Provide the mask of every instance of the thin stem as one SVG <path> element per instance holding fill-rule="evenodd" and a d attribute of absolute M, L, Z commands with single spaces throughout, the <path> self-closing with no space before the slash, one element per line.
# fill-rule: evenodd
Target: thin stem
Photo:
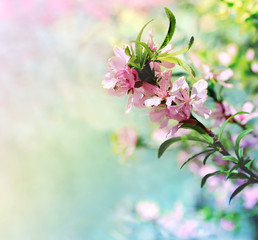
<path fill-rule="evenodd" d="M 203 129 L 204 129 L 207 134 L 214 139 L 214 144 L 215 146 L 218 150 L 223 156 L 231 156 L 231 155 L 225 148 L 221 142 L 215 134 L 209 129 L 202 124 L 202 123 L 192 116 L 193 119 L 196 120 L 196 124 L 202 128 Z M 242 164 L 239 164 L 239 168 L 243 171 L 247 173 L 251 176 L 253 183 L 258 183 L 258 177 L 257 173 L 255 173 L 247 168 L 247 167 Z"/>

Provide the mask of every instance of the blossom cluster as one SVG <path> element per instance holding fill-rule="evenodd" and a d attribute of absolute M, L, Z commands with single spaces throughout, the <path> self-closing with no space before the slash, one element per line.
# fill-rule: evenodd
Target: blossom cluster
<path fill-rule="evenodd" d="M 129 97 L 128 103 L 126 111 L 127 113 L 131 110 L 132 106 L 139 108 L 149 108 L 149 115 L 152 122 L 160 122 L 160 128 L 168 127 L 169 118 L 178 121 L 177 125 L 170 129 L 168 135 L 172 135 L 176 133 L 179 127 L 186 121 L 190 119 L 192 112 L 206 119 L 211 115 L 211 110 L 204 106 L 208 96 L 207 93 L 208 82 L 202 78 L 193 84 L 191 89 L 184 75 L 173 82 L 171 81 L 172 75 L 172 69 L 176 64 L 166 61 L 152 61 L 147 59 L 143 67 L 142 68 L 138 68 L 130 64 L 130 56 L 126 51 L 130 49 L 133 51 L 132 55 L 138 54 L 135 49 L 135 44 L 132 44 L 123 48 L 117 47 L 114 50 L 115 56 L 111 57 L 108 62 L 108 70 L 103 81 L 103 87 L 109 89 L 110 94 L 118 96 L 128 95 Z M 148 47 L 153 54 L 157 53 L 158 46 L 153 43 L 152 30 L 149 30 L 149 39 L 147 43 Z M 169 44 L 164 48 L 162 49 L 161 54 L 166 54 L 173 49 L 173 45 Z"/>

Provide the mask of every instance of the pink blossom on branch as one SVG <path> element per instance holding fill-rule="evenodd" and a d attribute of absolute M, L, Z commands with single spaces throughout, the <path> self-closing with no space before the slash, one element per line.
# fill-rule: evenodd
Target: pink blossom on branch
<path fill-rule="evenodd" d="M 192 111 L 196 113 L 198 115 L 205 118 L 205 119 L 209 118 L 211 112 L 208 108 L 203 105 L 206 101 L 208 96 L 207 95 L 207 91 L 208 83 L 204 80 L 200 80 L 194 84 L 190 94 L 190 88 L 184 77 L 181 77 L 173 83 L 173 86 L 171 91 L 174 96 L 173 101 L 177 104 L 170 107 L 171 118 L 180 121 L 189 119 Z"/>

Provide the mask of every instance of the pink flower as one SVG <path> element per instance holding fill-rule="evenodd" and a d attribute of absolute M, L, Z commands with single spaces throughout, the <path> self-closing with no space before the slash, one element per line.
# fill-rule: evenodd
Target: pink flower
<path fill-rule="evenodd" d="M 184 213 L 184 207 L 182 203 L 180 202 L 175 202 L 173 210 L 169 213 L 164 215 L 158 219 L 158 223 L 161 227 L 170 232 L 174 232 L 176 227 L 177 227 L 180 222 L 182 221 Z"/>
<path fill-rule="evenodd" d="M 114 49 L 115 56 L 111 57 L 108 61 L 108 70 L 102 83 L 104 88 L 111 89 L 113 89 L 115 86 L 118 80 L 116 77 L 119 71 L 124 70 L 127 65 L 128 61 L 129 61 L 130 57 L 125 54 L 125 50 L 121 48 L 117 47 Z"/>
<path fill-rule="evenodd" d="M 150 64 L 151 68 L 155 70 L 155 72 L 161 72 L 161 70 L 160 66 L 162 66 L 168 68 L 172 68 L 176 65 L 173 63 L 171 63 L 163 61 L 161 63 L 155 62 L 151 62 Z M 158 50 L 158 46 L 156 45 L 155 44 L 153 40 L 153 32 L 151 28 L 149 31 L 149 38 L 147 43 L 151 51 L 154 53 Z M 161 53 L 169 52 L 170 51 L 174 48 L 172 44 L 169 44 L 161 50 Z"/>
<path fill-rule="evenodd" d="M 220 52 L 218 56 L 218 61 L 223 64 L 227 66 L 228 65 L 230 64 L 232 60 L 231 55 L 227 54 L 229 53 L 224 52 Z"/>
<path fill-rule="evenodd" d="M 224 70 L 221 72 L 215 75 L 214 77 L 220 85 L 221 85 L 227 88 L 233 88 L 233 85 L 228 83 L 225 83 L 225 81 L 229 80 L 234 74 L 233 69 L 232 71 L 229 67 L 228 69 Z"/>
<path fill-rule="evenodd" d="M 151 136 L 152 140 L 159 142 L 161 142 L 161 143 L 168 139 L 170 136 L 168 134 L 171 129 L 172 128 L 168 126 L 165 128 L 161 128 L 157 129 L 153 132 Z M 173 136 L 174 137 L 179 137 L 184 136 L 190 133 L 191 130 L 187 129 L 180 128 Z M 188 158 L 184 158 L 184 160 L 186 159 Z"/>
<path fill-rule="evenodd" d="M 205 118 L 206 119 L 210 116 L 211 112 L 209 109 L 204 106 L 203 105 L 207 99 L 207 91 L 208 83 L 204 80 L 200 80 L 194 84 L 192 88 L 191 95 L 190 94 L 190 89 L 185 79 L 185 77 L 180 77 L 180 78 L 176 80 L 173 84 L 172 90 L 171 91 L 174 96 L 173 101 L 177 104 L 170 107 L 171 118 L 179 121 L 186 120 L 190 118 L 191 111 L 195 112 L 196 114 Z"/>
<path fill-rule="evenodd" d="M 197 234 L 199 222 L 197 220 L 193 219 L 188 219 L 190 220 L 186 220 L 176 229 L 175 234 L 178 238 L 184 239 L 188 239 L 195 238 Z"/>
<path fill-rule="evenodd" d="M 231 231 L 235 229 L 235 223 L 232 221 L 230 221 L 224 218 L 223 217 L 220 221 L 220 224 L 223 229 L 229 231 Z"/>
<path fill-rule="evenodd" d="M 258 73 L 258 62 L 253 62 L 251 65 L 251 69 L 253 73 Z"/>
<path fill-rule="evenodd" d="M 246 102 L 243 106 L 241 111 L 247 112 L 250 114 L 240 114 L 234 117 L 234 119 L 241 123 L 243 125 L 244 125 L 250 120 L 254 118 L 258 117 L 258 110 L 253 111 L 254 109 L 254 105 L 250 102 Z"/>
<path fill-rule="evenodd" d="M 231 56 L 233 56 L 237 54 L 238 48 L 236 44 L 231 43 L 231 44 L 228 45 L 227 50 L 228 54 Z"/>
<path fill-rule="evenodd" d="M 166 71 L 162 73 L 157 74 L 159 75 L 157 76 L 161 78 L 159 82 L 158 81 L 158 86 L 154 86 L 150 84 L 146 83 L 143 84 L 143 88 L 145 91 L 146 100 L 144 102 L 147 107 L 153 106 L 149 113 L 150 115 L 150 119 L 154 122 L 161 122 L 161 128 L 162 128 L 167 126 L 170 112 L 168 108 L 171 105 L 173 97 L 172 98 L 171 91 L 172 86 L 171 79 L 171 71 Z"/>
<path fill-rule="evenodd" d="M 204 75 L 205 73 L 204 79 L 208 79 L 206 80 L 210 79 L 213 79 L 214 77 L 213 72 L 212 74 L 211 70 L 209 66 L 204 64 L 202 67 L 203 67 Z"/>
<path fill-rule="evenodd" d="M 250 48 L 249 48 L 246 53 L 246 59 L 250 61 L 254 60 L 255 56 L 255 52 L 254 49 Z"/>
<path fill-rule="evenodd" d="M 122 69 L 119 71 L 117 73 L 114 78 L 116 82 L 114 88 L 113 86 L 115 96 L 117 92 L 118 95 L 124 95 L 131 92 L 134 92 L 135 86 L 135 84 L 138 80 L 138 74 L 136 70 L 135 69 L 131 69 L 129 66 L 125 65 L 124 69 Z"/>
<path fill-rule="evenodd" d="M 256 186 L 254 186 L 254 187 L 246 189 L 243 194 L 244 203 L 244 207 L 247 209 L 251 209 L 255 207 L 258 202 L 258 187 Z"/>
<path fill-rule="evenodd" d="M 154 106 L 158 106 L 163 101 L 165 102 L 167 106 L 170 106 L 172 101 L 172 98 L 170 92 L 172 85 L 171 80 L 171 76 L 172 72 L 170 71 L 165 71 L 162 73 L 158 74 L 158 77 L 161 78 L 159 82 L 158 81 L 158 86 L 156 86 L 146 83 L 143 85 L 144 91 L 145 89 L 145 94 L 151 96 L 145 100 L 145 104 L 147 107 Z"/>
<path fill-rule="evenodd" d="M 223 101 L 222 103 L 216 103 L 216 109 L 212 111 L 211 118 L 215 119 L 214 120 L 214 126 L 221 126 L 226 119 L 228 117 L 236 113 L 236 110 L 227 103 L 228 102 Z"/>
<path fill-rule="evenodd" d="M 159 216 L 159 208 L 157 204 L 153 202 L 145 201 L 137 203 L 136 208 L 137 213 L 139 214 L 141 218 L 147 221 L 154 220 Z"/>
<path fill-rule="evenodd" d="M 123 154 L 124 157 L 127 158 L 131 157 L 134 153 L 136 148 L 137 140 L 138 142 L 138 137 L 137 133 L 135 129 L 131 127 L 125 127 L 118 131 L 117 133 L 113 134 L 112 139 L 114 143 L 113 151 L 118 154 Z"/>

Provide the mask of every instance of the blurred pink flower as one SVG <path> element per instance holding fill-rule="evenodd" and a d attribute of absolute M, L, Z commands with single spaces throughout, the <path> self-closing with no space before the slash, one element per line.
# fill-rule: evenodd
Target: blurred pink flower
<path fill-rule="evenodd" d="M 137 202 L 136 208 L 136 212 L 138 213 L 141 218 L 147 221 L 154 220 L 158 218 L 159 214 L 159 206 L 154 202 L 147 201 L 143 201 L 138 203 Z"/>
<path fill-rule="evenodd" d="M 161 227 L 170 232 L 174 232 L 175 230 L 175 229 L 181 221 L 183 217 L 184 213 L 184 207 L 182 203 L 180 202 L 176 202 L 174 205 L 173 210 L 169 213 L 164 215 L 158 219 L 158 223 Z"/>
<path fill-rule="evenodd" d="M 204 80 L 200 80 L 194 84 L 193 85 L 190 95 L 190 89 L 185 79 L 185 77 L 180 77 L 180 78 L 176 80 L 173 84 L 173 86 L 171 91 L 174 96 L 174 97 L 173 101 L 176 102 L 176 105 L 172 105 L 169 109 L 170 109 L 170 117 L 178 121 L 186 120 L 190 118 L 191 111 L 195 112 L 198 115 L 205 118 L 206 119 L 210 116 L 211 112 L 209 109 L 204 106 L 203 105 L 207 99 L 207 91 L 208 83 Z"/>
<path fill-rule="evenodd" d="M 190 239 L 196 237 L 197 233 L 197 230 L 199 223 L 198 221 L 194 219 L 189 219 L 191 220 L 186 220 L 175 230 L 175 234 L 178 238 L 185 239 Z"/>
<path fill-rule="evenodd" d="M 216 79 L 219 84 L 227 88 L 233 88 L 233 84 L 225 83 L 225 81 L 229 80 L 234 74 L 233 70 L 229 68 L 225 70 L 224 70 L 221 72 L 217 74 L 215 74 L 214 78 Z"/>
<path fill-rule="evenodd" d="M 232 221 L 230 221 L 224 218 L 221 218 L 220 223 L 221 226 L 224 230 L 231 231 L 235 229 L 235 223 Z"/>
<path fill-rule="evenodd" d="M 227 88 L 232 88 L 233 86 L 232 84 L 226 83 L 224 82 L 230 79 L 234 74 L 233 70 L 229 68 L 222 71 L 213 73 L 210 67 L 210 66 L 201 63 L 199 58 L 196 54 L 192 53 L 191 55 L 192 61 L 193 61 L 196 68 L 200 70 L 201 74 L 203 74 L 205 80 L 209 80 L 214 79 L 221 85 Z"/>
<path fill-rule="evenodd" d="M 227 103 L 228 102 L 223 101 L 222 103 L 216 103 L 216 107 L 215 110 L 212 111 L 211 117 L 214 121 L 213 122 L 214 126 L 221 126 L 226 119 L 226 117 L 228 117 L 236 113 L 236 110 Z"/>
<path fill-rule="evenodd" d="M 161 61 L 161 63 L 157 62 L 151 62 L 150 64 L 151 68 L 155 70 L 155 72 L 161 73 L 161 66 L 168 68 L 172 68 L 176 65 L 174 63 L 170 63 L 165 61 Z M 149 31 L 149 38 L 147 43 L 151 51 L 154 53 L 158 50 L 158 46 L 156 45 L 155 44 L 153 40 L 153 32 L 151 28 Z M 174 47 L 172 44 L 167 44 L 161 51 L 161 53 L 163 53 L 171 51 Z"/>
<path fill-rule="evenodd" d="M 231 56 L 233 56 L 237 54 L 238 48 L 236 44 L 232 43 L 228 45 L 227 50 L 228 54 Z"/>
<path fill-rule="evenodd" d="M 254 49 L 250 48 L 249 48 L 246 53 L 246 59 L 250 61 L 254 60 L 255 56 L 255 52 Z"/>
<path fill-rule="evenodd" d="M 254 105 L 250 102 L 246 102 L 243 106 L 241 110 L 241 111 L 250 113 L 248 114 L 240 114 L 234 117 L 234 119 L 241 123 L 243 125 L 244 125 L 250 120 L 254 118 L 258 117 L 258 109 L 255 109 L 254 111 Z"/>
<path fill-rule="evenodd" d="M 253 73 L 258 73 L 258 62 L 253 62 L 251 65 L 251 69 Z"/>
<path fill-rule="evenodd" d="M 154 131 L 153 132 L 151 136 L 151 137 L 153 140 L 158 142 L 162 142 L 166 140 L 171 137 L 177 137 L 184 136 L 190 133 L 191 130 L 181 128 L 179 129 L 178 130 L 173 136 L 171 136 L 168 134 L 171 128 L 171 127 L 167 126 L 169 127 L 163 128 L 159 128 Z"/>
<path fill-rule="evenodd" d="M 125 127 L 120 130 L 112 135 L 112 138 L 114 145 L 113 149 L 115 153 L 120 154 L 122 154 L 125 158 L 129 158 L 130 157 L 134 154 L 136 148 L 137 140 L 138 142 L 138 137 L 137 133 L 135 129 L 131 127 Z"/>
<path fill-rule="evenodd" d="M 211 68 L 207 65 L 205 64 L 201 67 L 203 67 L 203 71 L 205 75 L 204 78 L 204 79 L 208 80 L 209 79 L 213 79 L 214 77 L 213 73 L 211 72 Z"/>
<path fill-rule="evenodd" d="M 251 187 L 247 189 L 243 192 L 244 206 L 247 209 L 251 209 L 255 207 L 257 205 L 258 201 L 258 187 L 256 186 L 252 187 Z"/>
<path fill-rule="evenodd" d="M 228 65 L 231 63 L 232 59 L 230 55 L 228 53 L 224 52 L 220 52 L 218 55 L 218 61 L 223 64 L 227 66 Z"/>

